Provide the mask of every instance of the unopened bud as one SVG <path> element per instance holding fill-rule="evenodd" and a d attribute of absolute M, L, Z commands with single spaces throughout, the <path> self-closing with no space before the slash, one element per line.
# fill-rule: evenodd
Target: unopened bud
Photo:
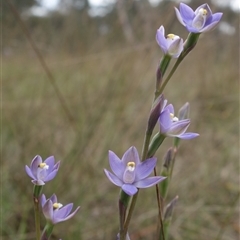
<path fill-rule="evenodd" d="M 149 132 L 153 131 L 154 128 L 160 115 L 162 107 L 163 107 L 164 101 L 164 97 L 162 93 L 158 98 L 154 101 L 153 106 L 151 110 L 148 122 L 148 130 Z"/>
<path fill-rule="evenodd" d="M 178 115 L 178 119 L 181 120 L 188 119 L 189 117 L 190 110 L 190 106 L 188 102 L 184 104 L 179 110 Z"/>
<path fill-rule="evenodd" d="M 173 155 L 173 148 L 171 148 L 173 147 L 169 148 L 163 159 L 163 167 L 166 168 L 167 172 L 170 168 Z"/>
<path fill-rule="evenodd" d="M 178 196 L 177 196 L 173 199 L 172 199 L 170 203 L 166 206 L 164 216 L 164 221 L 169 220 L 169 221 L 171 220 L 174 208 L 178 200 Z"/>

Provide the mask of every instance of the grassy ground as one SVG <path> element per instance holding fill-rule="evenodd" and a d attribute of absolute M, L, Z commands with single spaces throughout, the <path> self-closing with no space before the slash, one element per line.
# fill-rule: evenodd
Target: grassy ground
<path fill-rule="evenodd" d="M 2 140 L 2 227 L 3 239 L 34 240 L 34 229 L 31 197 L 32 185 L 24 170 L 25 164 L 29 165 L 33 157 L 38 154 L 45 158 L 53 154 L 57 160 L 61 160 L 61 167 L 57 177 L 43 188 L 47 196 L 56 193 L 62 203 L 74 202 L 75 206 L 81 205 L 81 211 L 70 221 L 56 226 L 53 239 L 114 239 L 118 229 L 117 202 L 119 190 L 108 181 L 103 172 L 103 168 L 109 168 L 107 155 L 109 148 L 120 156 L 133 144 L 141 152 L 147 117 L 153 96 L 156 67 L 162 54 L 154 42 L 146 47 L 121 49 L 111 52 L 76 58 L 53 55 L 47 57 L 46 61 L 53 74 L 69 111 L 66 115 L 52 86 L 30 48 L 23 53 L 3 58 L 3 65 Z M 240 233 L 238 200 L 239 194 L 239 111 L 239 91 L 237 55 L 237 40 L 218 40 L 220 46 L 216 47 L 216 40 L 213 34 L 205 35 L 200 41 L 197 47 L 182 64 L 166 89 L 164 96 L 178 108 L 189 100 L 191 107 L 191 131 L 200 133 L 200 137 L 191 141 L 182 141 L 169 194 L 169 200 L 176 195 L 180 196 L 171 227 L 170 239 L 181 240 L 200 240 L 213 239 L 230 240 L 237 239 Z M 157 212 L 154 188 L 141 191 L 130 228 L 131 239 L 154 239 Z M 162 156 L 172 142 L 168 139 L 157 153 L 160 167 Z"/>

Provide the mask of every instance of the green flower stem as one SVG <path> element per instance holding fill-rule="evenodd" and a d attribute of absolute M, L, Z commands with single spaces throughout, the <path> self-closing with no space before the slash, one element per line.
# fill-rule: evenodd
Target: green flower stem
<path fill-rule="evenodd" d="M 195 46 L 196 45 L 200 35 L 200 33 L 190 33 L 187 39 L 184 44 L 184 49 L 183 51 L 178 58 L 170 72 L 160 88 L 157 94 L 157 96 L 155 93 L 155 98 L 157 98 L 163 91 L 167 84 L 178 67 L 179 65 L 182 61 L 187 55 Z"/>
<path fill-rule="evenodd" d="M 147 156 L 149 158 L 153 156 L 154 156 L 154 155 L 166 137 L 167 136 L 165 136 L 159 132 L 153 137 L 153 138 L 150 144 L 148 149 Z"/>
<path fill-rule="evenodd" d="M 127 218 L 124 225 L 123 238 L 120 238 L 120 240 L 125 240 L 126 235 L 128 230 L 128 228 L 133 212 L 134 209 L 136 204 L 137 198 L 139 193 L 139 189 L 138 188 L 138 192 L 133 196 L 129 210 Z"/>
<path fill-rule="evenodd" d="M 141 156 L 142 161 L 146 160 L 148 157 L 148 149 L 150 142 L 150 141 L 152 134 L 152 130 L 150 131 L 147 130 L 145 135 L 143 147 L 142 154 L 142 158 Z"/>
<path fill-rule="evenodd" d="M 163 220 L 163 224 L 164 238 L 163 237 L 160 233 L 159 237 L 159 240 L 167 240 L 168 238 L 169 233 L 169 229 L 171 221 L 168 219 L 167 220 Z"/>
<path fill-rule="evenodd" d="M 155 186 L 157 198 L 158 208 L 158 215 L 159 221 L 157 227 L 157 232 L 158 232 L 160 236 L 161 234 L 164 240 L 165 240 L 164 233 L 164 231 L 162 231 L 163 227 L 163 223 L 162 219 L 163 219 L 162 215 L 162 211 L 163 207 L 161 196 L 159 190 L 158 184 L 155 185 Z M 157 176 L 156 166 L 154 169 L 154 176 Z"/>
<path fill-rule="evenodd" d="M 175 145 L 174 148 L 172 162 L 170 170 L 170 179 L 172 176 L 173 170 L 176 158 L 176 157 L 178 150 L 178 149 Z"/>
<path fill-rule="evenodd" d="M 44 228 L 41 238 L 41 240 L 46 240 L 50 239 L 50 237 L 52 233 L 54 226 L 52 223 L 48 222 L 47 222 L 46 226 Z"/>
<path fill-rule="evenodd" d="M 33 194 L 33 202 L 34 206 L 35 220 L 36 236 L 36 240 L 40 240 L 40 210 L 39 205 L 40 195 L 42 191 L 43 186 L 34 185 Z"/>
<path fill-rule="evenodd" d="M 170 55 L 165 55 L 161 61 L 158 69 L 156 86 L 155 95 L 155 100 L 160 96 L 167 84 L 181 62 L 189 52 L 193 49 L 197 42 L 200 34 L 190 33 L 184 45 L 184 49 L 174 65 L 163 84 L 161 85 L 163 75 L 164 75 L 169 64 L 171 59 Z M 120 220 L 120 240 L 125 240 L 131 218 L 137 199 L 139 191 L 133 196 L 128 215 L 124 224 L 123 229 L 122 226 L 125 219 L 127 207 L 124 203 L 129 201 L 130 196 L 124 195 L 122 190 L 121 190 L 119 202 Z M 150 143 L 151 136 L 152 134 L 152 130 L 147 129 L 144 140 L 143 148 L 142 153 L 142 162 L 147 158 L 152 157 L 165 139 L 165 136 L 159 133 L 155 135 Z M 122 205 L 126 207 L 123 211 Z M 162 234 L 163 240 L 164 240 L 164 234 Z M 161 209 L 158 210 L 161 211 Z M 161 224 L 162 226 L 162 221 Z"/>
<path fill-rule="evenodd" d="M 161 60 L 159 67 L 157 71 L 156 90 L 155 88 L 155 98 L 156 100 L 159 95 L 160 95 L 159 91 L 161 86 L 162 80 L 163 77 L 169 64 L 171 60 L 171 56 L 169 55 L 164 55 L 164 56 Z"/>
<path fill-rule="evenodd" d="M 160 175 L 166 177 L 167 177 L 163 182 L 159 183 L 160 194 L 163 199 L 165 200 L 167 195 L 168 189 L 168 187 L 170 183 L 171 177 L 170 172 L 163 167 L 163 170 Z"/>
<path fill-rule="evenodd" d="M 123 190 L 120 191 L 119 204 L 119 214 L 120 230 L 119 229 L 120 236 L 120 240 L 122 235 L 123 236 L 124 227 L 124 223 L 126 215 L 127 208 L 129 203 L 130 197 L 130 196 L 126 194 Z"/>
<path fill-rule="evenodd" d="M 120 225 L 120 240 L 125 240 L 126 235 L 128 230 L 129 225 L 132 215 L 137 199 L 138 194 L 139 190 L 138 191 L 133 197 L 131 203 L 130 207 L 126 221 L 125 220 L 127 207 L 129 202 L 130 196 L 126 194 L 123 190 L 121 190 L 120 195 L 119 203 Z M 144 140 L 143 148 L 142 153 L 142 161 L 143 161 L 147 158 L 148 148 L 152 133 L 152 130 L 147 129 Z M 124 214 L 120 211 L 123 211 L 123 207 L 122 205 L 126 206 L 125 207 L 125 212 Z M 123 226 L 123 224 L 124 220 L 125 222 Z"/>
<path fill-rule="evenodd" d="M 196 45 L 198 41 L 200 34 L 201 33 L 189 33 L 189 34 L 184 44 L 184 49 L 180 56 L 181 60 L 183 60 L 186 56 Z"/>
<path fill-rule="evenodd" d="M 147 130 L 145 137 L 142 155 L 142 161 L 143 161 L 147 158 L 152 157 L 160 146 L 163 141 L 165 138 L 165 136 L 159 133 L 155 135 L 152 141 L 149 146 L 150 139 L 151 137 L 151 132 L 148 132 Z M 130 207 L 127 218 L 124 225 L 124 229 L 122 234 L 120 234 L 120 240 L 125 240 L 125 238 L 128 228 L 132 215 L 137 199 L 139 191 L 138 189 L 138 192 L 133 196 L 132 201 L 130 205 Z M 149 147 L 148 149 L 148 145 Z"/>
<path fill-rule="evenodd" d="M 168 239 L 169 231 L 170 226 L 172 218 L 174 208 L 178 200 L 178 196 L 176 196 L 166 207 L 164 215 L 163 223 L 163 227 L 165 238 L 166 240 Z M 165 239 L 161 237 L 161 234 L 159 237 L 159 240 L 163 240 Z"/>

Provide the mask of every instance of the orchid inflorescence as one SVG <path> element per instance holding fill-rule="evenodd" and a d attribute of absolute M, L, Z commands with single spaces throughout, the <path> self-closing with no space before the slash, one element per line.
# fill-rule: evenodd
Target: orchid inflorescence
<path fill-rule="evenodd" d="M 44 194 L 41 194 L 43 187 L 45 183 L 55 178 L 58 172 L 60 165 L 60 160 L 55 165 L 55 158 L 52 156 L 48 157 L 44 162 L 41 157 L 38 155 L 33 158 L 29 168 L 26 164 L 25 169 L 28 176 L 32 179 L 32 183 L 34 184 L 33 195 L 34 208 L 35 212 L 36 236 L 36 240 L 45 240 L 49 239 L 52 233 L 54 226 L 58 223 L 69 220 L 71 218 L 78 212 L 80 208 L 79 206 L 71 213 L 73 207 L 73 203 L 70 203 L 64 206 L 57 201 L 57 197 L 54 193 L 48 200 Z M 46 224 L 44 230 L 40 234 L 40 210 L 39 212 L 40 206 L 44 215 L 46 220 Z"/>
<path fill-rule="evenodd" d="M 164 26 L 161 25 L 156 32 L 156 40 L 163 53 L 163 56 L 157 69 L 156 86 L 154 95 L 154 99 L 148 119 L 147 127 L 141 157 L 140 157 L 137 148 L 132 146 L 119 158 L 113 151 L 109 151 L 108 158 L 111 171 L 104 169 L 104 172 L 109 181 L 121 189 L 118 202 L 119 208 L 119 231 L 117 235 L 117 239 L 122 240 L 130 240 L 129 225 L 140 189 L 155 186 L 157 195 L 159 220 L 158 225 L 157 239 L 166 240 L 168 235 L 170 223 L 175 205 L 178 199 L 178 195 L 174 198 L 164 207 L 168 190 L 179 145 L 180 139 L 187 140 L 195 138 L 200 134 L 186 131 L 190 125 L 189 113 L 190 105 L 188 102 L 181 107 L 176 116 L 173 105 L 168 103 L 163 94 L 164 89 L 181 62 L 196 45 L 200 34 L 211 30 L 215 28 L 222 17 L 222 13 L 215 13 L 213 14 L 208 4 L 203 4 L 194 10 L 184 3 L 180 3 L 179 10 L 175 7 L 175 12 L 179 21 L 187 30 L 190 33 L 185 41 L 177 35 L 171 33 L 166 35 Z M 60 162 L 55 163 L 54 156 L 50 156 L 44 162 L 40 156 L 36 156 L 32 161 L 30 167 L 25 167 L 26 172 L 31 179 L 34 185 L 33 198 L 34 204 L 37 240 L 46 240 L 50 238 L 54 225 L 72 218 L 78 212 L 80 207 L 78 207 L 71 213 L 73 206 L 72 202 L 64 206 L 58 202 L 55 193 L 48 199 L 41 193 L 44 185 L 55 177 L 59 169 Z M 173 145 L 168 150 L 163 159 L 162 169 L 159 177 L 156 170 L 158 161 L 155 155 L 163 142 L 168 137 L 174 138 Z M 39 209 L 40 205 L 47 222 L 40 239 Z M 171 60 L 176 59 L 175 63 L 166 78 L 164 76 Z M 152 135 L 156 125 L 158 125 L 157 133 L 153 136 Z M 155 176 L 150 176 L 153 172 Z"/>

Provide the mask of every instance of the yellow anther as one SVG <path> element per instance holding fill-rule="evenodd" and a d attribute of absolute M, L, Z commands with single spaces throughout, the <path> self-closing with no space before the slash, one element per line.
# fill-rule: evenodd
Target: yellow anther
<path fill-rule="evenodd" d="M 134 168 L 135 166 L 135 162 L 128 162 L 127 165 L 129 167 Z"/>
<path fill-rule="evenodd" d="M 45 163 L 40 163 L 39 166 L 41 168 L 48 168 L 48 165 Z"/>
<path fill-rule="evenodd" d="M 176 116 L 175 117 L 173 113 L 170 113 L 170 118 L 171 118 L 173 122 L 175 122 L 179 121 L 179 120 Z"/>
<path fill-rule="evenodd" d="M 172 39 L 173 40 L 175 36 L 174 34 L 168 34 L 167 37 L 168 39 Z"/>
<path fill-rule="evenodd" d="M 202 8 L 199 10 L 199 12 L 202 16 L 206 16 L 208 12 L 206 9 Z"/>
<path fill-rule="evenodd" d="M 63 205 L 60 203 L 54 203 L 53 206 L 54 209 L 58 209 L 62 207 Z"/>

